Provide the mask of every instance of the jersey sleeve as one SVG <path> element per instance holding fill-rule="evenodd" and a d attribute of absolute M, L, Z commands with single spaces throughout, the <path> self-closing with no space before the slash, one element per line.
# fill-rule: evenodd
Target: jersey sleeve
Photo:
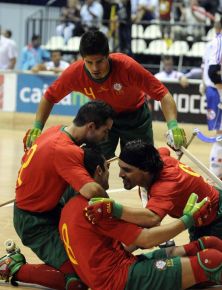
<path fill-rule="evenodd" d="M 96 226 L 97 226 L 99 232 L 100 232 L 104 235 L 119 241 L 123 243 L 128 246 L 134 243 L 134 242 L 140 234 L 142 230 L 142 228 L 134 224 L 129 223 L 124 221 L 113 218 L 114 219 L 104 219 L 99 222 Z"/>
<path fill-rule="evenodd" d="M 74 77 L 74 76 L 78 74 L 78 72 L 76 72 L 78 65 L 79 64 L 75 63 L 71 65 L 59 76 L 59 78 L 52 83 L 48 88 L 45 93 L 44 96 L 50 103 L 57 103 L 62 99 L 73 91 L 74 91 L 76 87 L 76 83 Z"/>
<path fill-rule="evenodd" d="M 170 156 L 170 150 L 166 147 L 160 147 L 159 146 L 158 151 L 161 156 Z"/>
<path fill-rule="evenodd" d="M 151 197 L 153 198 L 150 198 L 147 204 L 146 208 L 147 208 L 156 214 L 162 219 L 173 209 L 174 205 L 172 200 L 160 200 L 162 199 L 155 197 Z"/>
<path fill-rule="evenodd" d="M 83 162 L 83 154 L 82 149 L 78 148 L 77 151 L 74 151 L 73 148 L 66 148 L 65 150 L 61 150 L 56 154 L 55 159 L 55 166 L 58 173 L 61 177 L 77 191 L 78 191 L 86 184 L 90 182 L 95 182 L 84 167 Z M 71 146 L 75 147 L 72 144 Z"/>
<path fill-rule="evenodd" d="M 176 201 L 179 190 L 177 186 L 177 180 L 173 180 L 173 176 L 172 179 L 168 179 L 167 181 L 163 181 L 161 180 L 156 182 L 152 187 L 149 193 L 149 199 L 147 203 L 146 208 L 147 208 L 155 213 L 161 217 L 161 219 L 165 217 L 166 215 L 171 213 L 175 206 Z"/>
<path fill-rule="evenodd" d="M 140 65 L 140 64 L 133 60 L 129 60 L 131 61 L 131 67 L 129 77 L 129 82 L 133 84 L 134 83 L 136 82 L 138 87 L 139 87 L 153 99 L 159 101 L 169 92 L 167 88 L 151 73 Z"/>

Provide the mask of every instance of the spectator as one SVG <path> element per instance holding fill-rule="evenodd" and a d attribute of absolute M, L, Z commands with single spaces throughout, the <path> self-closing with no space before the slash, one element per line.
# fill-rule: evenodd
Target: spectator
<path fill-rule="evenodd" d="M 58 36 L 63 36 L 65 41 L 65 43 L 74 35 L 78 36 L 82 34 L 83 30 L 81 26 L 80 17 L 80 4 L 78 0 L 67 0 L 67 7 L 62 8 L 60 17 L 61 23 L 57 26 L 56 31 Z"/>
<path fill-rule="evenodd" d="M 162 33 L 162 38 L 165 38 L 167 34 L 169 37 L 171 33 L 171 24 L 170 26 L 171 15 L 173 0 L 159 0 L 159 6 L 158 8 L 160 24 L 160 29 Z M 168 24 L 164 23 L 160 23 L 163 21 L 166 22 L 170 23 Z"/>
<path fill-rule="evenodd" d="M 186 87 L 190 84 L 188 84 L 188 80 L 184 74 L 173 69 L 173 58 L 170 56 L 164 56 L 162 62 L 163 60 L 163 70 L 156 74 L 155 75 L 156 78 L 162 81 L 173 80 L 179 81 L 182 87 Z"/>
<path fill-rule="evenodd" d="M 200 6 L 205 8 L 206 11 L 214 15 L 217 11 L 219 4 L 220 1 L 218 0 L 213 0 L 215 1 L 209 0 L 200 0 L 198 1 Z"/>
<path fill-rule="evenodd" d="M 130 0 L 120 0 L 117 7 L 117 14 L 119 22 L 118 30 L 119 40 L 119 51 L 125 53 L 129 55 L 131 54 L 131 20 L 130 22 L 131 16 L 131 4 Z"/>
<path fill-rule="evenodd" d="M 158 5 L 158 0 L 132 0 L 132 21 L 135 23 L 137 23 L 141 21 L 148 21 L 152 20 L 156 18 L 156 9 Z"/>
<path fill-rule="evenodd" d="M 35 66 L 38 64 L 42 64 L 45 60 L 46 61 L 50 60 L 50 56 L 49 52 L 42 48 L 41 45 L 41 37 L 38 35 L 33 35 L 32 38 L 31 43 L 23 48 L 21 58 L 21 63 L 20 68 L 23 70 L 30 70 Z"/>
<path fill-rule="evenodd" d="M 5 37 L 11 39 L 12 35 L 12 34 L 11 30 L 5 30 L 3 34 Z"/>
<path fill-rule="evenodd" d="M 69 66 L 69 63 L 65 61 L 62 60 L 62 54 L 60 50 L 56 50 L 51 52 L 51 61 L 43 63 L 44 64 L 39 64 L 32 68 L 32 71 L 36 73 L 40 71 L 50 71 L 56 73 L 60 73 L 64 70 Z"/>
<path fill-rule="evenodd" d="M 182 13 L 181 18 L 180 20 L 185 22 L 186 26 L 182 28 L 180 32 L 183 39 L 184 35 L 186 37 L 190 37 L 190 39 L 195 40 L 200 40 L 205 34 L 205 29 L 204 24 L 206 24 L 206 12 L 204 8 L 199 6 L 198 0 L 189 0 L 182 8 Z"/>
<path fill-rule="evenodd" d="M 16 45 L 14 41 L 0 34 L 0 70 L 13 69 L 15 68 L 16 61 L 18 54 Z"/>
<path fill-rule="evenodd" d="M 82 7 L 80 11 L 81 21 L 85 31 L 97 29 L 99 29 L 99 30 L 103 28 L 102 25 L 103 15 L 104 11 L 103 10 L 103 6 L 98 2 L 94 0 L 85 0 L 85 4 Z"/>

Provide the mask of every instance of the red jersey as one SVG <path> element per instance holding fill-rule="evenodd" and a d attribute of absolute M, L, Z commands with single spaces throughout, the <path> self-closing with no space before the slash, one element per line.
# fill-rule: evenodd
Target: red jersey
<path fill-rule="evenodd" d="M 85 217 L 83 212 L 84 208 L 88 205 L 88 201 L 83 197 L 79 195 L 71 199 L 62 210 L 59 227 L 60 234 L 64 244 L 68 256 L 81 280 L 93 290 L 109 290 L 113 289 L 118 290 L 122 290 L 125 288 L 127 280 L 129 268 L 137 259 L 137 258 L 128 252 L 125 251 L 121 243 L 122 242 L 127 245 L 132 244 L 143 230 L 136 225 L 115 219 L 105 219 L 100 221 L 99 224 L 93 225 L 88 222 Z"/>
<path fill-rule="evenodd" d="M 91 99 L 99 99 L 104 101 L 110 105 L 117 112 L 136 111 L 144 102 L 144 97 L 146 94 L 158 101 L 162 99 L 168 92 L 165 86 L 137 62 L 128 56 L 120 53 L 114 53 L 109 55 L 110 63 L 110 72 L 106 78 L 102 81 L 92 79 L 84 64 L 83 60 L 77 61 L 69 66 L 61 75 L 47 90 L 44 97 L 51 103 L 57 103 L 67 95 L 73 91 L 80 92 L 82 93 Z"/>
<path fill-rule="evenodd" d="M 160 20 L 167 21 L 169 21 L 171 19 L 171 15 L 172 3 L 174 1 L 170 0 L 159 0 L 159 14 Z"/>
<path fill-rule="evenodd" d="M 52 210 L 58 203 L 67 186 L 70 185 L 77 191 L 86 183 L 94 181 L 85 169 L 83 165 L 83 160 L 84 152 L 79 146 L 75 145 L 74 141 L 62 130 L 63 126 L 56 126 L 47 130 L 39 137 L 31 148 L 27 151 L 23 157 L 23 162 L 19 172 L 16 187 L 16 203 L 18 208 L 35 212 L 43 212 Z"/>
<path fill-rule="evenodd" d="M 168 155 L 166 151 L 165 152 L 161 150 L 160 153 L 162 159 L 164 163 L 164 167 L 161 173 L 160 177 L 151 187 L 148 194 L 140 193 L 143 200 L 143 204 L 147 203 L 146 207 L 157 214 L 162 218 L 168 214 L 172 217 L 178 218 L 183 215 L 183 210 L 189 197 L 191 193 L 195 193 L 199 196 L 198 201 L 199 201 L 206 197 L 210 198 L 212 209 L 211 213 L 207 221 L 204 225 L 210 224 L 216 218 L 219 206 L 219 192 L 213 187 L 204 181 L 204 180 L 199 174 L 195 172 L 189 167 L 178 160 Z M 144 200 L 146 197 L 146 201 Z"/>

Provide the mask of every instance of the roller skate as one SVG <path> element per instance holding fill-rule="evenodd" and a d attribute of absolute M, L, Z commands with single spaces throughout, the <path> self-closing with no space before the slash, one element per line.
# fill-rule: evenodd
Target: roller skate
<path fill-rule="evenodd" d="M 0 280 L 5 280 L 3 281 L 8 282 L 10 281 L 12 285 L 16 285 L 16 283 L 13 279 L 14 274 L 20 269 L 20 267 L 26 263 L 25 257 L 20 253 L 20 249 L 18 248 L 13 240 L 6 240 L 4 244 L 7 254 L 4 256 L 0 258 Z"/>

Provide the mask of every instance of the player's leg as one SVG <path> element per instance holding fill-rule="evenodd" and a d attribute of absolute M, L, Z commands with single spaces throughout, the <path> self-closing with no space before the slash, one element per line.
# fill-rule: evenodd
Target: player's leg
<path fill-rule="evenodd" d="M 68 258 L 63 245 L 60 238 L 58 229 L 58 225 L 60 217 L 60 209 L 58 209 L 46 214 L 34 214 L 23 211 L 19 209 L 15 205 L 14 212 L 14 226 L 18 235 L 21 239 L 23 244 L 28 247 L 46 264 L 60 271 L 64 276 L 67 289 L 83 289 L 84 286 L 79 279 L 74 270 Z M 26 271 L 20 276 L 18 272 L 17 278 L 19 278 L 20 282 L 28 282 L 27 280 L 32 278 L 32 275 L 30 275 L 30 268 L 26 267 Z M 38 279 L 40 280 L 38 284 L 43 285 L 42 280 L 40 275 L 37 275 Z M 32 271 L 36 270 L 36 273 L 42 269 L 40 268 L 32 268 Z M 33 283 L 31 280 L 29 283 Z"/>
<path fill-rule="evenodd" d="M 138 261 L 131 266 L 128 277 L 127 283 L 125 290 L 143 289 L 168 290 L 174 289 L 175 290 L 186 289 L 194 285 L 209 281 L 221 283 L 222 253 L 219 251 L 214 249 L 211 249 L 198 252 L 197 256 L 187 257 L 159 258 L 161 259 L 150 259 L 143 255 L 140 256 Z"/>
<path fill-rule="evenodd" d="M 27 283 L 39 284 L 43 286 L 61 290 L 65 290 L 65 278 L 63 274 L 59 271 L 47 265 L 43 264 L 36 265 L 34 264 L 27 264 L 25 258 L 20 251 L 20 250 L 12 240 L 7 240 L 5 244 L 7 254 L 0 259 L 0 280 L 11 281 L 12 285 L 17 285 L 16 281 L 21 281 Z"/>
<path fill-rule="evenodd" d="M 195 241 L 194 241 L 182 246 L 173 247 L 169 248 L 166 249 L 166 257 L 181 256 L 179 257 L 193 256 L 197 255 L 197 253 L 205 249 L 215 249 L 222 252 L 222 240 L 214 236 L 204 236 L 206 237 L 202 237 Z"/>
<path fill-rule="evenodd" d="M 219 136 L 222 135 L 222 109 L 220 99 L 220 92 L 215 88 L 211 87 L 207 87 L 206 89 L 207 109 L 207 119 L 208 129 L 209 131 L 216 130 L 216 134 Z M 215 175 L 219 177 L 220 179 L 222 176 L 222 162 L 221 158 L 222 154 L 222 141 L 218 141 L 214 143 L 213 143 L 210 154 L 210 170 L 215 173 Z"/>

